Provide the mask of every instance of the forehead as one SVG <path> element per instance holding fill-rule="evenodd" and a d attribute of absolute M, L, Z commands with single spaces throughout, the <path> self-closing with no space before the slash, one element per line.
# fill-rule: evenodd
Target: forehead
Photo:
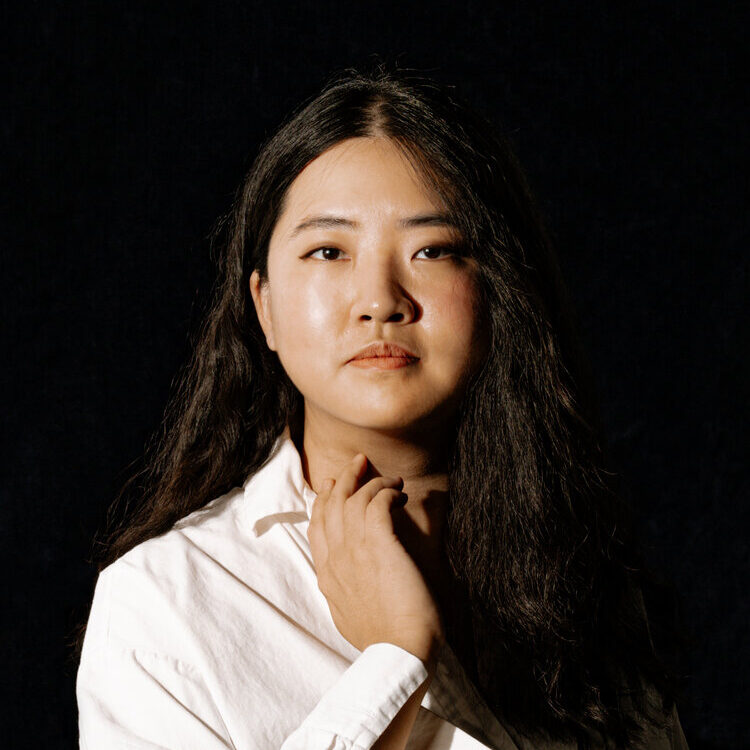
<path fill-rule="evenodd" d="M 281 232 L 287 231 L 292 224 L 307 214 L 332 212 L 359 217 L 364 221 L 375 216 L 398 219 L 404 214 L 444 208 L 441 200 L 428 186 L 411 160 L 391 141 L 385 138 L 352 138 L 337 144 L 307 164 L 291 184 L 285 197 L 283 210 L 276 227 Z"/>

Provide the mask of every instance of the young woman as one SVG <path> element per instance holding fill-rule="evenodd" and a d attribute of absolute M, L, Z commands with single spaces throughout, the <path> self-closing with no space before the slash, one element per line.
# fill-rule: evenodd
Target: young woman
<path fill-rule="evenodd" d="M 263 147 L 240 192 L 226 234 L 215 300 L 167 413 L 167 429 L 125 491 L 138 493 L 140 504 L 107 539 L 83 645 L 77 685 L 81 747 L 238 748 L 685 748 L 675 706 L 676 679 L 651 639 L 643 596 L 651 585 L 607 463 L 586 370 L 575 339 L 558 268 L 523 176 L 508 146 L 492 126 L 431 81 L 380 66 L 370 75 L 347 69 L 290 118 Z"/>

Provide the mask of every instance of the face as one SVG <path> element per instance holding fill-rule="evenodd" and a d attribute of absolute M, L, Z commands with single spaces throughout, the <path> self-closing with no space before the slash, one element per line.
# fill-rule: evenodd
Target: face
<path fill-rule="evenodd" d="M 288 376 L 304 397 L 306 414 L 372 429 L 389 430 L 432 427 L 454 414 L 467 380 L 484 359 L 486 340 L 477 315 L 478 286 L 475 261 L 459 254 L 457 230 L 446 222 L 444 206 L 431 197 L 405 156 L 386 138 L 355 138 L 337 144 L 309 163 L 288 188 L 285 206 L 274 228 L 269 244 L 268 283 L 262 285 L 256 271 L 250 279 L 250 291 L 269 347 L 276 352 Z M 418 358 L 351 361 L 364 347 L 379 342 L 396 343 Z"/>

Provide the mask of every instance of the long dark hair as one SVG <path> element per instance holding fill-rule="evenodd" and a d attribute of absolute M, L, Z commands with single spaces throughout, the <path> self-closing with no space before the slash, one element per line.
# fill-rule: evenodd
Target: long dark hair
<path fill-rule="evenodd" d="M 175 522 L 238 485 L 262 465 L 285 425 L 299 418 L 303 400 L 263 337 L 249 293 L 248 280 L 254 268 L 266 279 L 269 239 L 291 182 L 311 160 L 344 139 L 366 136 L 388 137 L 410 158 L 450 212 L 479 268 L 483 310 L 491 333 L 489 355 L 465 393 L 450 464 L 450 506 L 445 543 L 449 564 L 465 595 L 464 618 L 448 638 L 495 716 L 530 737 L 577 740 L 583 748 L 596 736 L 612 747 L 641 747 L 649 726 L 662 727 L 680 689 L 676 670 L 655 647 L 643 597 L 662 585 L 644 565 L 627 504 L 621 498 L 603 440 L 590 373 L 575 335 L 573 317 L 554 252 L 526 181 L 508 143 L 493 124 L 459 100 L 454 91 L 405 70 L 379 63 L 368 74 L 350 68 L 331 77 L 321 93 L 299 107 L 261 148 L 229 214 L 217 226 L 219 275 L 211 306 L 167 408 L 163 425 L 147 447 L 142 468 L 124 485 L 108 518 L 108 531 L 95 543 L 94 554 L 100 571 L 137 544 L 168 531 Z M 665 629 L 666 642 L 676 635 Z"/>

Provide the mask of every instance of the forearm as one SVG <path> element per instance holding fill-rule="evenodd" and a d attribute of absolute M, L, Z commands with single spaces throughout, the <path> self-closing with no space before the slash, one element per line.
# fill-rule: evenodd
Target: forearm
<path fill-rule="evenodd" d="M 373 750 L 404 750 L 416 719 L 423 698 L 428 688 L 434 672 L 431 672 L 418 689 L 413 693 L 378 739 L 372 746 Z"/>

